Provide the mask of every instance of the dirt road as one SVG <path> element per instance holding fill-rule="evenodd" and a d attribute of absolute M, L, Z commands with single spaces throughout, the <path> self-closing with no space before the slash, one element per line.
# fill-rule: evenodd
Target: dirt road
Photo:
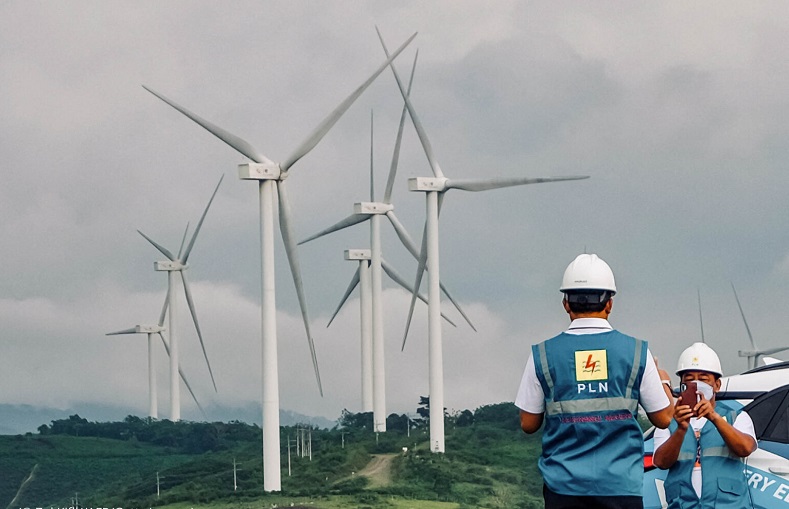
<path fill-rule="evenodd" d="M 391 464 L 397 454 L 381 454 L 373 455 L 372 459 L 357 475 L 366 476 L 369 480 L 369 487 L 381 487 L 389 485 L 392 481 L 391 470 Z"/>

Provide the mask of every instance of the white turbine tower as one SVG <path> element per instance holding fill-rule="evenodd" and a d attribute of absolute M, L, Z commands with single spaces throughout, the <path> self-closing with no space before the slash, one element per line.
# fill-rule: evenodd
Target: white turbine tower
<path fill-rule="evenodd" d="M 520 185 L 559 181 L 583 179 L 587 176 L 577 176 L 546 178 L 527 178 L 523 177 L 452 180 L 445 177 L 435 157 L 430 143 L 394 65 L 390 65 L 416 131 L 434 175 L 432 178 L 409 178 L 409 191 L 426 192 L 426 221 L 416 281 L 414 287 L 418 289 L 426 266 L 429 274 L 428 305 L 429 363 L 430 432 L 430 447 L 432 452 L 445 452 L 443 405 L 444 399 L 441 325 L 440 318 L 439 253 L 438 217 L 444 194 L 451 189 L 470 191 L 482 191 Z M 380 32 L 376 29 L 385 53 L 389 53 Z M 410 322 L 416 295 L 412 299 L 408 322 Z"/>
<path fill-rule="evenodd" d="M 372 325 L 372 306 L 370 276 L 370 267 L 371 253 L 369 249 L 350 249 L 343 252 L 346 260 L 358 262 L 358 266 L 354 277 L 338 307 L 332 316 L 327 326 L 330 326 L 343 304 L 356 286 L 360 285 L 360 321 L 361 365 L 361 406 L 362 412 L 374 412 L 373 397 L 373 375 L 372 368 L 373 364 Z"/>
<path fill-rule="evenodd" d="M 190 288 L 184 272 L 188 267 L 188 260 L 207 213 L 222 181 L 222 175 L 199 221 L 185 250 L 183 249 L 188 230 L 187 226 L 177 257 L 138 229 L 138 233 L 142 236 L 164 255 L 169 260 L 155 262 L 154 266 L 156 271 L 166 271 L 168 275 L 168 282 L 167 299 L 162 314 L 163 315 L 169 307 L 169 319 L 170 345 L 169 351 L 170 363 L 171 420 L 176 421 L 180 420 L 180 389 L 178 372 L 180 368 L 179 363 L 178 323 L 179 315 L 179 300 L 177 296 L 177 288 L 182 281 L 185 296 L 215 390 L 216 386 L 199 325 Z"/>
<path fill-rule="evenodd" d="M 370 262 L 372 258 L 371 249 L 350 249 L 345 251 L 345 260 L 358 262 L 358 267 L 337 307 L 331 317 L 327 326 L 328 328 L 356 287 L 360 286 L 361 351 L 362 412 L 374 411 L 373 398 L 373 370 L 372 313 L 372 286 L 370 280 Z M 381 258 L 383 272 L 393 281 L 401 286 L 409 292 L 413 294 L 414 289 L 385 259 Z M 442 313 L 442 317 L 453 326 L 456 326 L 452 320 Z M 427 299 L 421 292 L 417 297 L 427 304 Z"/>
<path fill-rule="evenodd" d="M 146 87 L 146 89 L 254 162 L 239 165 L 239 178 L 246 180 L 257 180 L 259 184 L 262 283 L 262 302 L 261 306 L 263 374 L 262 388 L 263 398 L 263 449 L 264 491 L 281 491 L 278 369 L 277 352 L 274 248 L 274 210 L 275 192 L 278 199 L 280 230 L 296 289 L 319 390 L 322 395 L 320 378 L 304 295 L 296 243 L 292 230 L 290 205 L 285 184 L 290 168 L 314 148 L 358 97 L 391 62 L 415 38 L 415 33 L 366 81 L 333 110 L 296 149 L 288 158 L 277 164 L 259 152 L 248 142 L 182 107 L 174 102 Z"/>
<path fill-rule="evenodd" d="M 731 283 L 735 298 L 749 338 L 753 350 L 746 351 L 740 350 L 738 353 L 740 357 L 747 357 L 748 369 L 757 367 L 760 358 L 789 350 L 789 346 L 760 350 L 755 343 L 749 327 L 733 283 Z"/>
<path fill-rule="evenodd" d="M 395 215 L 391 198 L 397 167 L 400 145 L 406 112 L 404 107 L 402 114 L 383 202 L 376 202 L 374 190 L 373 141 L 373 121 L 371 112 L 370 181 L 370 202 L 354 203 L 354 213 L 330 227 L 300 242 L 302 244 L 353 225 L 370 220 L 370 240 L 371 248 L 367 250 L 351 250 L 357 255 L 353 259 L 359 260 L 360 266 L 332 320 L 354 288 L 363 278 L 369 275 L 370 285 L 369 289 L 370 303 L 368 308 L 365 298 L 367 287 L 362 283 L 361 297 L 362 315 L 362 346 L 363 408 L 365 408 L 365 373 L 372 371 L 372 391 L 373 429 L 377 432 L 386 432 L 385 354 L 385 346 L 383 326 L 382 275 L 384 271 L 391 279 L 413 293 L 414 289 L 406 283 L 392 267 L 384 262 L 381 251 L 380 224 L 381 214 L 387 216 L 402 242 L 413 256 L 418 259 L 418 253 L 410 236 Z M 369 322 L 372 337 L 371 346 L 372 370 L 364 364 L 368 358 L 365 335 Z M 363 252 L 370 254 L 367 260 L 358 255 Z M 468 319 L 461 309 L 457 306 L 462 315 Z M 410 79 L 413 80 L 413 67 Z M 452 321 L 443 316 L 453 325 Z"/>
<path fill-rule="evenodd" d="M 154 367 L 154 357 L 152 339 L 153 334 L 159 335 L 168 356 L 170 355 L 170 349 L 163 335 L 164 328 L 161 324 L 163 323 L 163 316 L 158 325 L 137 325 L 132 328 L 105 334 L 107 335 L 147 334 L 148 344 L 148 370 L 149 392 L 149 416 L 153 418 L 158 418 L 156 378 L 156 373 Z M 196 397 L 183 371 L 179 366 L 178 371 L 181 379 L 184 383 L 201 413 L 206 416 L 205 412 Z"/>
<path fill-rule="evenodd" d="M 153 347 L 153 335 L 161 332 L 165 329 L 158 325 L 136 325 L 135 327 L 119 331 L 108 333 L 105 335 L 140 334 L 147 334 L 148 362 L 149 405 L 149 410 L 148 415 L 153 418 L 158 418 L 157 392 L 156 387 L 156 372 L 154 366 L 155 359 Z"/>

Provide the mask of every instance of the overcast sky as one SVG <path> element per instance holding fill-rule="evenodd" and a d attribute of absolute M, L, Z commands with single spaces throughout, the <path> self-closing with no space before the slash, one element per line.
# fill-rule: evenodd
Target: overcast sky
<path fill-rule="evenodd" d="M 396 63 L 405 76 L 418 47 L 420 51 L 412 99 L 447 177 L 590 175 L 590 180 L 536 185 L 479 193 L 449 192 L 441 216 L 441 276 L 478 328 L 475 334 L 446 303 L 441 304 L 459 327 L 444 326 L 445 405 L 452 411 L 513 399 L 531 346 L 567 327 L 558 289 L 565 266 L 583 250 L 601 255 L 613 268 L 619 288 L 611 320 L 618 329 L 649 341 L 653 353 L 672 369 L 681 350 L 701 337 L 697 293 L 701 293 L 705 340 L 720 353 L 726 374 L 746 369 L 736 350 L 750 346 L 730 285 L 735 284 L 758 347 L 789 346 L 784 334 L 789 293 L 789 227 L 785 201 L 789 186 L 789 62 L 786 58 L 789 5 L 783 2 L 489 2 L 128 1 L 0 2 L 0 236 L 0 402 L 65 407 L 81 402 L 115 404 L 142 415 L 147 409 L 146 346 L 144 336 L 105 337 L 106 332 L 157 321 L 166 290 L 166 276 L 152 268 L 163 257 L 135 231 L 139 229 L 175 251 L 188 221 L 195 225 L 220 175 L 225 176 L 190 258 L 188 275 L 219 392 L 213 391 L 194 331 L 185 312 L 180 343 L 184 369 L 204 405 L 243 406 L 261 399 L 258 196 L 254 182 L 239 181 L 236 167 L 246 159 L 143 89 L 147 85 L 247 140 L 272 160 L 283 160 L 338 103 L 385 61 L 374 26 L 394 49 L 414 31 L 420 33 Z M 370 229 L 363 224 L 299 248 L 325 397 L 319 397 L 291 278 L 277 236 L 277 283 L 281 407 L 306 414 L 337 418 L 343 408 L 360 412 L 359 294 L 355 294 L 328 330 L 325 326 L 356 267 L 343 259 L 343 249 L 366 247 Z M 374 110 L 376 192 L 381 198 L 403 100 L 389 71 L 377 79 L 310 154 L 293 166 L 289 179 L 297 238 L 303 238 L 350 214 L 354 202 L 369 200 L 369 116 Z M 414 412 L 420 395 L 428 394 L 426 312 L 420 309 L 404 352 L 399 351 L 410 295 L 385 281 L 387 412 Z M 431 174 L 411 123 L 407 124 L 394 196 L 395 211 L 417 239 L 424 220 L 424 195 L 407 191 L 407 178 Z M 384 223 L 384 257 L 411 281 L 416 265 Z M 161 416 L 168 415 L 167 361 L 157 348 Z M 193 403 L 183 394 L 184 412 Z"/>

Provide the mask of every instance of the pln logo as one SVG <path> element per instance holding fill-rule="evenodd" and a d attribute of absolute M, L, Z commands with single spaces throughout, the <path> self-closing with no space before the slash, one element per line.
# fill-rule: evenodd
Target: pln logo
<path fill-rule="evenodd" d="M 575 351 L 576 381 L 603 380 L 608 379 L 607 366 L 607 354 L 606 350 L 586 350 L 584 351 Z"/>

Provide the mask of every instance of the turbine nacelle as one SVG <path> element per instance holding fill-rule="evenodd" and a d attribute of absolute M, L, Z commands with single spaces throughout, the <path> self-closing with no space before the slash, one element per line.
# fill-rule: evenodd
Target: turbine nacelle
<path fill-rule="evenodd" d="M 443 192 L 448 189 L 447 184 L 449 179 L 442 177 L 417 177 L 408 179 L 408 187 L 409 191 L 438 192 Z"/>
<path fill-rule="evenodd" d="M 377 215 L 382 215 L 394 210 L 394 206 L 392 204 L 379 202 L 360 202 L 354 204 L 353 210 L 354 214 Z"/>
<path fill-rule="evenodd" d="M 153 334 L 162 332 L 167 329 L 163 327 L 158 325 L 136 325 L 135 327 L 115 332 L 107 333 L 106 335 L 136 334 L 143 333 Z"/>
<path fill-rule="evenodd" d="M 240 179 L 245 180 L 283 180 L 287 175 L 287 173 L 283 171 L 278 163 L 268 162 L 266 163 L 246 163 L 238 165 L 238 174 Z"/>
<path fill-rule="evenodd" d="M 134 327 L 135 333 L 150 333 L 148 334 L 159 333 L 165 331 L 165 327 L 157 325 L 138 325 Z"/>
<path fill-rule="evenodd" d="M 372 256 L 370 249 L 349 249 L 344 251 L 344 259 L 350 261 L 370 260 Z"/>
<path fill-rule="evenodd" d="M 188 265 L 184 264 L 177 260 L 170 261 L 169 259 L 165 261 L 160 261 L 154 262 L 154 267 L 156 271 L 180 271 L 188 269 Z"/>

